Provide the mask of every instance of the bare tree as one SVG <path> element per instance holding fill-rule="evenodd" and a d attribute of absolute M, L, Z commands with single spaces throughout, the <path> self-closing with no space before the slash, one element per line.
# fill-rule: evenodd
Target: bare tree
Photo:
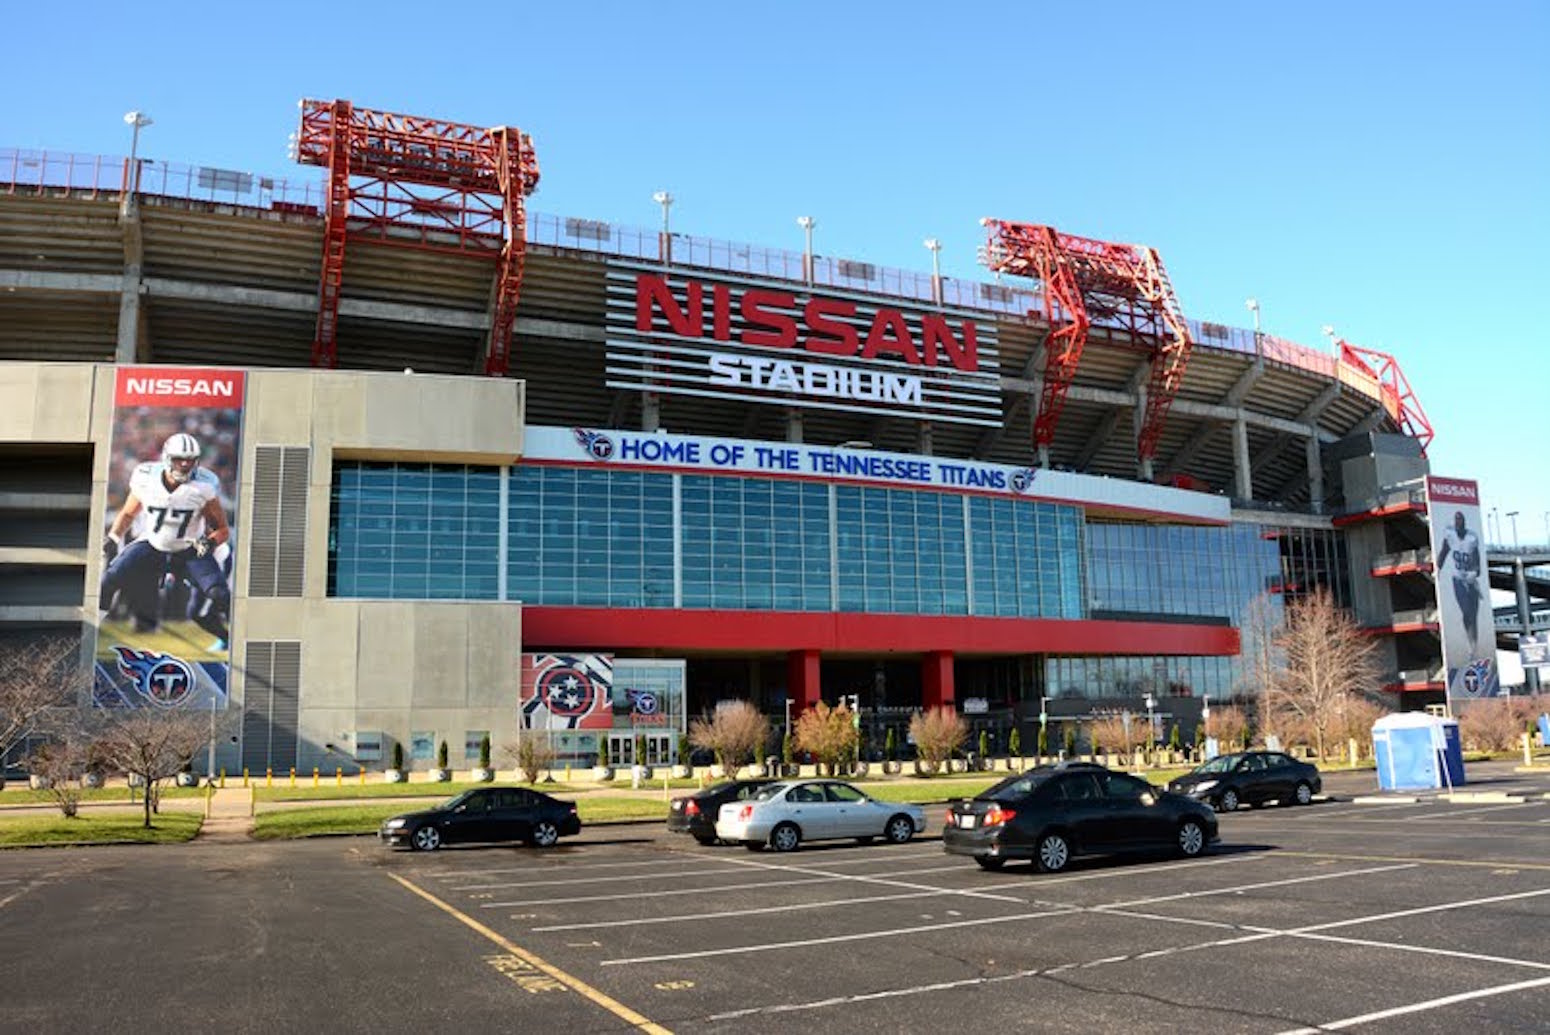
<path fill-rule="evenodd" d="M 967 725 L 954 709 L 943 706 L 924 712 L 916 713 L 910 720 L 909 731 L 927 773 L 935 773 L 941 764 L 961 748 L 968 736 Z"/>
<path fill-rule="evenodd" d="M 556 754 L 547 736 L 539 736 L 532 732 L 528 732 L 517 740 L 516 744 L 505 747 L 502 752 L 522 774 L 524 781 L 531 784 L 537 782 L 542 771 L 552 767 Z"/>
<path fill-rule="evenodd" d="M 199 750 L 207 746 L 210 730 L 209 717 L 198 713 L 141 708 L 108 717 L 96 742 L 96 749 L 106 764 L 112 769 L 143 780 L 144 786 L 144 827 L 151 827 L 151 813 L 158 808 L 161 781 L 174 777 Z"/>
<path fill-rule="evenodd" d="M 693 746 L 714 752 L 717 762 L 728 775 L 752 756 L 756 746 L 768 737 L 769 725 L 767 718 L 750 702 L 740 700 L 719 704 L 713 715 L 691 721 L 689 731 L 689 740 Z"/>
<path fill-rule="evenodd" d="M 64 716 L 72 714 L 82 692 L 89 684 L 90 672 L 80 664 L 80 642 L 72 637 L 58 636 L 25 643 L 0 645 L 0 759 L 4 759 L 12 749 L 29 738 L 52 732 Z"/>
<path fill-rule="evenodd" d="M 832 775 L 840 763 L 851 758 L 858 744 L 858 735 L 851 712 L 845 707 L 832 707 L 820 701 L 814 707 L 803 712 L 796 721 L 794 731 L 794 744 L 800 750 L 810 752 Z"/>
<path fill-rule="evenodd" d="M 34 753 L 30 760 L 30 770 L 34 775 L 42 778 L 48 791 L 64 817 L 73 818 L 77 815 L 83 788 L 82 781 L 92 757 L 91 747 L 88 742 L 76 735 L 69 735 L 50 742 Z"/>
<path fill-rule="evenodd" d="M 1088 731 L 1094 754 L 1101 753 L 1106 750 L 1112 752 L 1126 751 L 1130 749 L 1126 742 L 1128 738 L 1122 717 L 1115 714 L 1107 714 L 1094 719 L 1088 725 Z"/>
<path fill-rule="evenodd" d="M 1220 741 L 1225 750 L 1236 750 L 1243 743 L 1243 739 L 1248 729 L 1248 720 L 1242 708 L 1235 706 L 1223 706 L 1217 708 L 1213 708 L 1205 723 L 1206 735 Z"/>
<path fill-rule="evenodd" d="M 1274 641 L 1285 659 L 1268 696 L 1270 713 L 1286 712 L 1303 723 L 1311 734 L 1318 757 L 1325 757 L 1327 742 L 1341 724 L 1341 707 L 1352 695 L 1370 693 L 1376 686 L 1378 674 L 1374 640 L 1362 634 L 1351 615 L 1336 605 L 1330 592 L 1321 589 L 1289 605 L 1281 632 Z"/>
<path fill-rule="evenodd" d="M 1511 701 L 1503 699 L 1487 699 L 1471 702 L 1461 708 L 1458 717 L 1461 739 L 1466 747 L 1485 752 L 1509 751 L 1517 747 L 1525 725 L 1519 709 L 1513 707 Z"/>

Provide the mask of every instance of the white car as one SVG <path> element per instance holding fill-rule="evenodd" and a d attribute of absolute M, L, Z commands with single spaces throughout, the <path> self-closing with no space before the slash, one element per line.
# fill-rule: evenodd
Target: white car
<path fill-rule="evenodd" d="M 746 801 L 725 804 L 720 808 L 715 827 L 716 836 L 724 841 L 741 843 L 752 851 L 762 849 L 766 844 L 780 852 L 792 851 L 804 841 L 851 838 L 865 842 L 880 836 L 895 844 L 903 844 L 925 828 L 925 813 L 919 806 L 877 801 L 850 784 L 829 780 L 787 781 L 770 785 Z"/>

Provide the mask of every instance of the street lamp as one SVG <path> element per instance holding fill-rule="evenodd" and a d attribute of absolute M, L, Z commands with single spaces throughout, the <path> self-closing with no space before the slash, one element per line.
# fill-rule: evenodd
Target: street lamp
<path fill-rule="evenodd" d="M 132 137 L 129 161 L 130 177 L 123 205 L 127 208 L 129 198 L 138 193 L 140 173 L 137 155 L 138 137 L 141 129 L 153 124 L 152 118 L 146 114 L 137 110 L 132 110 L 124 115 L 124 122 L 132 127 Z"/>
<path fill-rule="evenodd" d="M 804 215 L 796 218 L 797 225 L 803 229 L 805 234 L 805 243 L 803 264 L 805 281 L 810 285 L 813 280 L 813 247 L 812 243 L 813 231 L 817 224 L 815 219 L 810 216 Z"/>
<path fill-rule="evenodd" d="M 1499 508 L 1493 506 L 1488 516 L 1488 535 L 1491 537 L 1491 541 L 1500 544 L 1501 537 L 1500 526 Z M 1490 527 L 1494 525 L 1494 530 Z"/>
<path fill-rule="evenodd" d="M 932 254 L 932 285 L 933 301 L 939 306 L 942 302 L 942 290 L 939 263 L 939 254 L 941 247 L 941 241 L 933 237 L 924 240 L 923 244 Z"/>
<path fill-rule="evenodd" d="M 1519 545 L 1518 535 L 1516 525 L 1516 518 L 1520 512 L 1516 510 L 1506 513 L 1506 517 L 1512 522 L 1512 526 L 1513 546 L 1514 550 L 1518 549 Z"/>
<path fill-rule="evenodd" d="M 664 263 L 671 261 L 671 242 L 669 222 L 669 215 L 671 206 L 674 200 L 671 194 L 666 191 L 660 190 L 653 193 L 652 200 L 662 208 L 662 228 L 660 233 L 659 250 Z"/>
<path fill-rule="evenodd" d="M 1327 324 L 1322 326 L 1321 333 L 1325 336 L 1329 338 L 1332 350 L 1338 360 L 1340 354 L 1339 343 L 1333 326 Z"/>

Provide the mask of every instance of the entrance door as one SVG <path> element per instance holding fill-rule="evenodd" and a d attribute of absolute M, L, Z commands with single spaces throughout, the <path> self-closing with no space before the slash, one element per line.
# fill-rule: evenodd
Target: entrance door
<path fill-rule="evenodd" d="M 611 765 L 618 766 L 630 766 L 636 763 L 634 748 L 634 735 L 626 734 L 610 733 L 608 737 L 608 754 Z"/>
<path fill-rule="evenodd" d="M 648 734 L 644 736 L 645 744 L 645 764 L 652 766 L 661 766 L 673 764 L 672 745 L 673 739 L 670 734 Z"/>

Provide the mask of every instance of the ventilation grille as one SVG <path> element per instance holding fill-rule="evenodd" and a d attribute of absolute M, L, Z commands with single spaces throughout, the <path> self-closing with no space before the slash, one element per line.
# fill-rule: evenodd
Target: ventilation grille
<path fill-rule="evenodd" d="M 297 641 L 248 641 L 246 647 L 246 671 L 242 725 L 242 767 L 256 775 L 268 769 L 278 773 L 287 772 L 296 765 L 301 646 Z"/>
<path fill-rule="evenodd" d="M 306 447 L 261 446 L 256 451 L 248 596 L 253 597 L 302 597 L 304 584 L 309 484 L 310 449 Z"/>

